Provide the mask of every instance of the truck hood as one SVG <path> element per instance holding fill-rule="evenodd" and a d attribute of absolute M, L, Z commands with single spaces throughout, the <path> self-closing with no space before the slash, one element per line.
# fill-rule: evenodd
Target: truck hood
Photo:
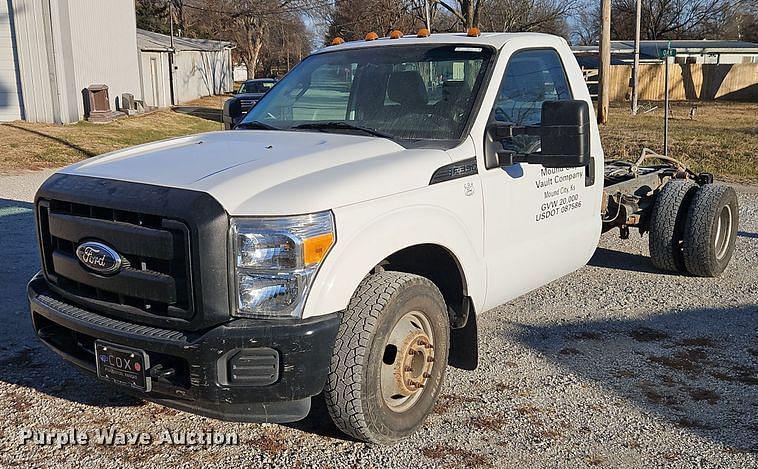
<path fill-rule="evenodd" d="M 334 208 L 422 187 L 428 184 L 434 170 L 452 161 L 446 151 L 426 149 L 406 149 L 393 141 L 381 138 L 314 132 L 238 130 L 199 134 L 146 144 L 92 158 L 62 169 L 61 173 L 204 191 L 214 196 L 231 215 L 278 215 L 308 213 Z"/>

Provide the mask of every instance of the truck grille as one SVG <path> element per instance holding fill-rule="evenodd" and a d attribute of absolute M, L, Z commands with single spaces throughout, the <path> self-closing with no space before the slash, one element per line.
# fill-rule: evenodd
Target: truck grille
<path fill-rule="evenodd" d="M 242 99 L 240 100 L 241 110 L 246 113 L 247 112 L 256 104 L 258 100 L 254 99 Z"/>
<path fill-rule="evenodd" d="M 190 260 L 190 239 L 188 226 L 179 221 L 154 215 L 59 200 L 40 199 L 37 204 L 38 226 L 44 272 L 51 286 L 69 299 L 96 310 L 133 319 L 162 317 L 190 320 L 194 314 Z M 83 241 L 100 241 L 114 248 L 124 260 L 121 270 L 113 276 L 104 276 L 93 273 L 83 267 L 75 254 L 77 246 Z"/>

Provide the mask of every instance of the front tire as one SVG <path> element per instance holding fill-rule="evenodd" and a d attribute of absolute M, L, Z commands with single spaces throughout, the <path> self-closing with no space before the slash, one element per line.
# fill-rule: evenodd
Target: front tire
<path fill-rule="evenodd" d="M 406 273 L 386 271 L 370 275 L 361 282 L 342 318 L 334 349 L 324 395 L 330 416 L 340 430 L 358 439 L 373 443 L 390 444 L 416 431 L 431 411 L 442 386 L 449 350 L 449 322 L 444 300 L 438 288 L 426 278 Z"/>

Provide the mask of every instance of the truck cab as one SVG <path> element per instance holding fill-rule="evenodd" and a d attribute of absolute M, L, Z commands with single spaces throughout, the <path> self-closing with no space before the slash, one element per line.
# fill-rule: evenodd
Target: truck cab
<path fill-rule="evenodd" d="M 324 399 L 333 421 L 343 432 L 373 443 L 390 443 L 415 431 L 429 413 L 441 388 L 447 365 L 471 370 L 477 366 L 477 315 L 581 267 L 591 258 L 612 209 L 632 221 L 631 199 L 605 198 L 603 153 L 589 95 L 576 61 L 564 39 L 544 34 L 479 33 L 475 31 L 348 42 L 316 51 L 273 86 L 231 131 L 206 133 L 152 143 L 92 158 L 58 171 L 40 189 L 35 199 L 42 269 L 28 285 L 32 322 L 41 340 L 71 363 L 142 398 L 188 411 L 226 420 L 288 422 L 306 417 L 313 399 Z"/>

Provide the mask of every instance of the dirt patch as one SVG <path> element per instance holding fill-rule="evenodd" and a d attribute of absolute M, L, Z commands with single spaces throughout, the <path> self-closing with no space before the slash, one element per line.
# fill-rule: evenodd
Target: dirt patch
<path fill-rule="evenodd" d="M 439 460 L 452 459 L 466 466 L 487 466 L 491 465 L 491 461 L 485 456 L 460 448 L 437 444 L 438 445 L 429 446 L 421 449 L 421 453 L 426 457 L 430 459 Z"/>
<path fill-rule="evenodd" d="M 678 402 L 674 396 L 664 392 L 658 388 L 655 384 L 647 380 L 640 380 L 637 385 L 647 401 L 654 404 L 660 404 L 670 406 L 676 405 Z"/>
<path fill-rule="evenodd" d="M 630 336 L 635 340 L 639 342 L 647 342 L 658 341 L 666 339 L 669 337 L 665 332 L 650 328 L 646 327 L 640 327 L 630 332 Z"/>
<path fill-rule="evenodd" d="M 680 345 L 687 346 L 714 347 L 714 344 L 711 338 L 705 337 L 698 337 L 692 338 L 682 340 L 677 343 Z"/>
<path fill-rule="evenodd" d="M 615 371 L 614 375 L 619 378 L 633 378 L 637 376 L 637 373 L 631 370 L 627 369 L 621 369 Z"/>
<path fill-rule="evenodd" d="M 487 416 L 474 416 L 469 419 L 469 423 L 473 426 L 480 429 L 487 430 L 495 431 L 499 431 L 506 426 L 507 422 L 507 418 L 501 413 L 496 414 Z"/>
<path fill-rule="evenodd" d="M 34 364 L 33 353 L 33 349 L 25 348 L 13 355 L 4 359 L 0 360 L 0 369 L 11 368 L 38 368 L 44 365 L 35 363 Z"/>
<path fill-rule="evenodd" d="M 591 331 L 582 331 L 573 335 L 573 339 L 580 340 L 602 340 L 603 336 L 602 334 L 597 332 Z"/>
<path fill-rule="evenodd" d="M 584 460 L 587 465 L 592 466 L 598 466 L 603 464 L 607 462 L 608 458 L 604 456 L 597 454 L 590 454 L 585 456 Z"/>
<path fill-rule="evenodd" d="M 691 398 L 695 401 L 706 401 L 712 405 L 716 404 L 720 398 L 718 394 L 711 390 L 703 388 L 692 388 L 687 390 L 687 391 Z"/>
<path fill-rule="evenodd" d="M 439 396 L 433 410 L 434 414 L 443 414 L 460 405 L 466 403 L 482 402 L 480 398 L 468 397 L 455 394 L 444 394 Z"/>
<path fill-rule="evenodd" d="M 676 422 L 677 425 L 684 428 L 697 429 L 710 430 L 716 428 L 702 422 L 698 420 L 693 419 L 689 417 L 680 417 Z"/>
<path fill-rule="evenodd" d="M 652 356 L 648 357 L 649 361 L 666 367 L 678 371 L 697 374 L 703 371 L 705 365 L 708 361 L 708 355 L 706 351 L 702 349 L 687 349 L 689 350 L 679 351 L 672 356 Z"/>

